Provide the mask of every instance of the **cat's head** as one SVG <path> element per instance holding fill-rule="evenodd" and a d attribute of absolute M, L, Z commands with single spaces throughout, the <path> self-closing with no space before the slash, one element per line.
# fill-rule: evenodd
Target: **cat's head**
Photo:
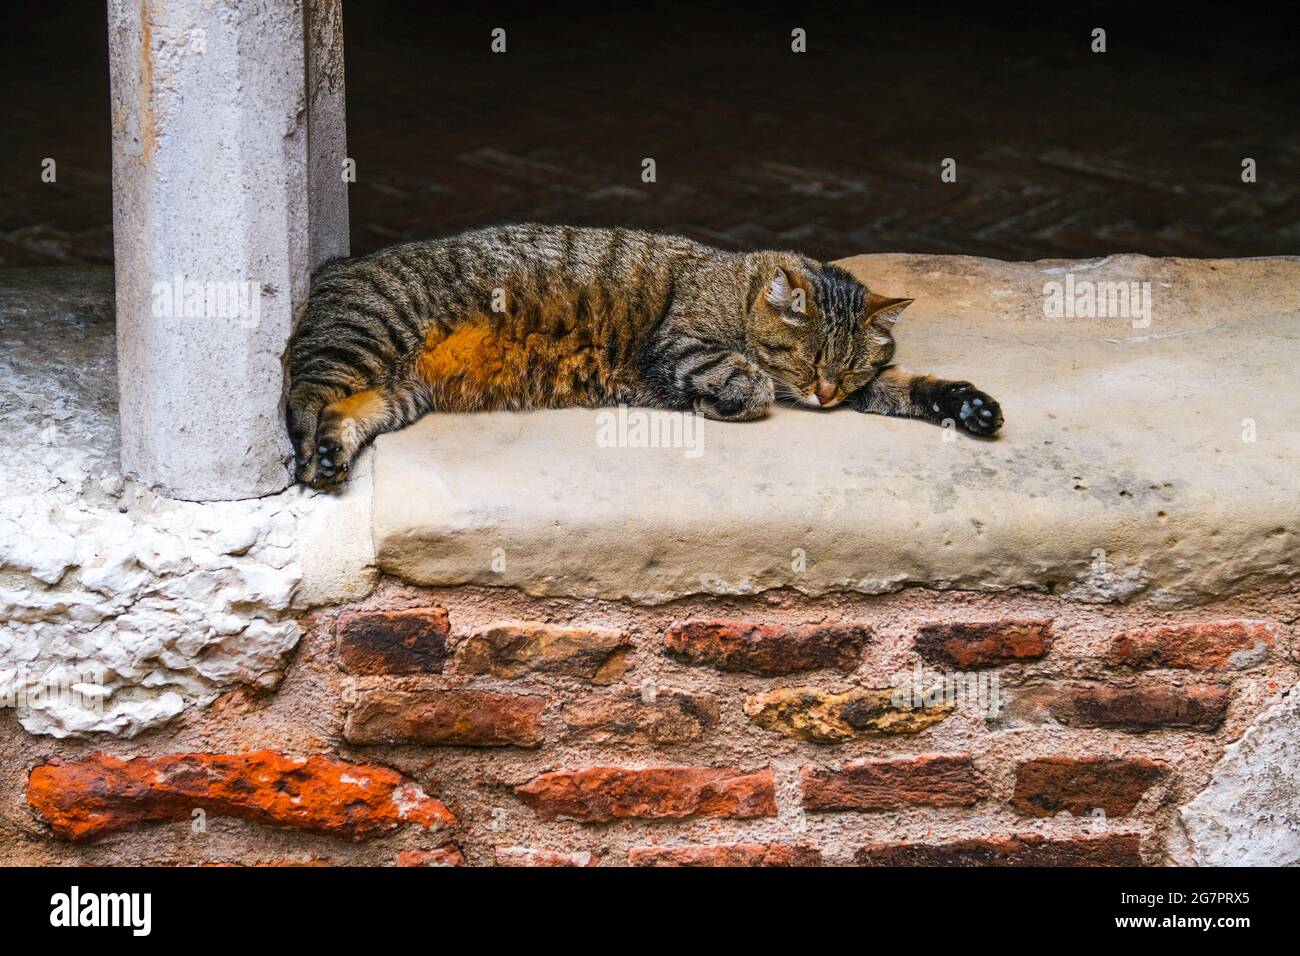
<path fill-rule="evenodd" d="M 872 292 L 840 267 L 790 257 L 779 262 L 769 260 L 757 265 L 748 305 L 747 330 L 750 350 L 760 365 L 776 380 L 778 393 L 815 408 L 837 405 L 872 379 L 881 367 L 891 362 L 894 353 L 893 326 L 900 314 L 913 300 L 884 297 Z"/>

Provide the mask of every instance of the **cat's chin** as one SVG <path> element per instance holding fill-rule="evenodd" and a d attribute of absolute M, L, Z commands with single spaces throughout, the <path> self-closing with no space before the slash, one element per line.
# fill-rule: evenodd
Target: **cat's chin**
<path fill-rule="evenodd" d="M 804 407 L 813 408 L 817 409 L 834 407 L 838 402 L 834 401 L 825 404 L 815 395 L 809 396 L 798 396 L 796 400 L 798 404 Z"/>

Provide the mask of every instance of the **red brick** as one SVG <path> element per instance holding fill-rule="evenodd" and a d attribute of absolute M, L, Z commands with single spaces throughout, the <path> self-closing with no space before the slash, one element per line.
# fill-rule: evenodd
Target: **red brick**
<path fill-rule="evenodd" d="M 631 644 L 625 633 L 617 629 L 589 626 L 569 626 L 541 623 L 503 621 L 477 629 L 456 648 L 455 666 L 458 673 L 513 678 L 529 674 L 549 674 L 581 678 L 600 685 L 612 684 L 626 671 Z"/>
<path fill-rule="evenodd" d="M 467 862 L 461 850 L 457 846 L 449 845 L 444 847 L 431 850 L 406 850 L 399 852 L 396 863 L 397 867 L 459 867 L 466 866 Z"/>
<path fill-rule="evenodd" d="M 407 743 L 485 747 L 506 746 L 536 747 L 544 740 L 541 718 L 547 702 L 543 695 L 518 694 L 472 689 L 430 689 L 414 690 L 370 689 L 360 693 L 345 722 L 344 737 L 353 744 Z"/>
<path fill-rule="evenodd" d="M 868 866 L 939 866 L 954 867 L 1005 866 L 1075 866 L 1090 867 L 1141 866 L 1140 837 L 1135 834 L 1111 834 L 1053 839 L 1034 834 L 1023 834 L 1000 838 L 974 838 L 939 844 L 891 843 L 870 845 L 857 850 L 854 862 Z"/>
<path fill-rule="evenodd" d="M 1263 661 L 1275 643 L 1278 627 L 1273 622 L 1242 620 L 1220 620 L 1126 630 L 1114 636 L 1106 659 L 1108 664 L 1139 669 L 1171 668 L 1204 671 L 1219 671 L 1253 666 Z"/>
<path fill-rule="evenodd" d="M 802 671 L 831 668 L 849 672 L 858 666 L 862 650 L 871 638 L 871 629 L 864 625 L 772 625 L 730 620 L 695 620 L 672 623 L 664 637 L 668 652 L 691 663 L 709 665 L 724 671 L 737 671 L 769 676 L 780 676 Z"/>
<path fill-rule="evenodd" d="M 723 845 L 676 847 L 640 847 L 629 850 L 628 859 L 630 865 L 648 867 L 814 867 L 823 865 L 820 850 L 807 846 L 783 844 L 728 844 Z"/>
<path fill-rule="evenodd" d="M 293 859 L 285 860 L 259 861 L 248 865 L 260 868 L 313 868 L 328 867 L 333 865 L 327 858 L 308 858 L 295 860 Z"/>
<path fill-rule="evenodd" d="M 1184 686 L 1164 685 L 1133 687 L 1078 683 L 1038 685 L 1012 691 L 1007 709 L 1008 716 L 1040 720 L 1046 717 L 1070 727 L 1111 729 L 1137 733 L 1155 730 L 1179 728 L 1211 731 L 1217 729 L 1225 719 L 1230 695 L 1229 688 L 1221 685 L 1205 684 Z"/>
<path fill-rule="evenodd" d="M 1065 810 L 1074 815 L 1087 816 L 1099 809 L 1108 817 L 1122 816 L 1130 812 L 1150 787 L 1167 774 L 1167 765 L 1144 758 L 1048 756 L 1026 761 L 1018 765 L 1012 805 L 1022 814 L 1039 817 L 1051 817 Z"/>
<path fill-rule="evenodd" d="M 698 739 L 718 725 L 720 709 L 714 696 L 661 689 L 648 701 L 637 691 L 620 691 L 569 704 L 562 709 L 562 718 L 568 727 L 569 738 L 594 743 L 650 743 L 662 745 L 681 743 Z"/>
<path fill-rule="evenodd" d="M 1047 654 L 1053 641 L 1053 621 L 1046 620 L 1004 620 L 989 622 L 944 622 L 921 625 L 914 639 L 914 646 L 921 656 L 932 662 L 960 670 L 981 668 L 1039 659 Z"/>
<path fill-rule="evenodd" d="M 190 753 L 126 760 L 100 753 L 76 762 L 52 761 L 34 768 L 29 775 L 27 796 L 30 804 L 59 836 L 73 840 L 87 839 L 156 821 L 189 820 L 194 809 L 339 836 L 363 839 L 410 823 L 428 828 L 455 823 L 455 817 L 438 801 L 426 795 L 415 783 L 389 768 L 368 764 L 355 764 L 321 756 L 297 757 L 264 750 L 245 754 L 212 754 Z"/>
<path fill-rule="evenodd" d="M 379 610 L 347 611 L 340 614 L 337 624 L 337 651 L 340 664 L 348 672 L 359 675 L 386 674 L 440 673 L 448 650 L 446 644 L 449 633 L 449 618 L 445 609 L 434 606 L 401 610 Z"/>
<path fill-rule="evenodd" d="M 748 772 L 739 770 L 702 767 L 653 767 L 642 769 L 601 767 L 546 773 L 515 789 L 517 794 L 542 820 L 571 819 L 583 822 L 604 822 L 616 819 L 682 819 L 693 817 L 745 818 L 776 815 L 774 778 L 770 770 Z"/>
<path fill-rule="evenodd" d="M 496 865 L 506 867 L 574 867 L 581 868 L 598 866 L 600 861 L 596 855 L 587 851 L 562 852 L 526 847 L 498 847 L 495 853 Z"/>
<path fill-rule="evenodd" d="M 914 707 L 909 704 L 894 705 L 894 690 L 854 688 L 843 694 L 832 694 L 810 686 L 772 690 L 747 698 L 743 711 L 755 723 L 772 732 L 818 743 L 831 744 L 878 735 L 917 733 L 946 719 L 954 709 L 951 704 L 938 704 L 932 707 Z"/>
<path fill-rule="evenodd" d="M 266 868 L 270 869 L 289 868 L 314 868 L 329 867 L 333 865 L 327 858 L 308 858 L 304 859 L 287 859 L 259 860 L 243 862 L 221 861 L 208 861 L 197 863 L 186 861 L 168 861 L 160 863 L 148 863 L 152 866 L 218 868 Z"/>
<path fill-rule="evenodd" d="M 816 811 L 839 810 L 878 811 L 910 806 L 952 807 L 973 805 L 987 794 L 987 787 L 975 770 L 969 755 L 933 755 L 896 759 L 865 759 L 847 762 L 839 771 L 806 766 L 802 772 L 804 809 Z"/>

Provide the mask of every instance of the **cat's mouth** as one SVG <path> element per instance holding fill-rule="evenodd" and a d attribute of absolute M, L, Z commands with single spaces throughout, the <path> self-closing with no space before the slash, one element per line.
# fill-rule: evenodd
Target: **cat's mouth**
<path fill-rule="evenodd" d="M 842 399 L 843 393 L 839 385 L 819 377 L 812 385 L 800 390 L 800 399 L 802 403 L 811 407 L 822 408 L 829 408 L 839 403 Z"/>
<path fill-rule="evenodd" d="M 824 399 L 815 392 L 798 396 L 799 403 L 809 407 L 818 408 L 827 408 L 832 407 L 837 404 L 843 399 L 837 394 Z"/>
<path fill-rule="evenodd" d="M 797 388 L 784 380 L 773 376 L 778 398 L 790 401 L 801 406 L 812 408 L 827 408 L 835 406 L 843 400 L 843 396 L 839 388 L 828 386 L 824 383 L 819 386 L 813 386 L 805 388 Z"/>

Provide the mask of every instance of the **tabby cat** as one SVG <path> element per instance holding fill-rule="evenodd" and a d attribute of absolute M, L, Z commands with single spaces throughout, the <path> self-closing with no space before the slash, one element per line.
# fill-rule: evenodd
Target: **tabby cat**
<path fill-rule="evenodd" d="M 440 240 L 399 245 L 365 257 L 329 261 L 315 273 L 308 307 L 290 342 L 288 420 L 300 480 L 320 488 L 344 480 L 356 453 L 376 435 L 404 427 L 430 410 L 461 411 L 617 405 L 693 409 L 714 420 L 743 421 L 762 417 L 778 397 L 822 409 L 844 404 L 858 411 L 952 422 L 979 436 L 993 434 L 1003 422 L 998 403 L 969 384 L 906 373 L 893 366 L 893 324 L 911 299 L 887 298 L 869 290 L 842 269 L 789 252 L 727 253 L 678 237 L 631 230 L 528 225 L 487 228 Z"/>

